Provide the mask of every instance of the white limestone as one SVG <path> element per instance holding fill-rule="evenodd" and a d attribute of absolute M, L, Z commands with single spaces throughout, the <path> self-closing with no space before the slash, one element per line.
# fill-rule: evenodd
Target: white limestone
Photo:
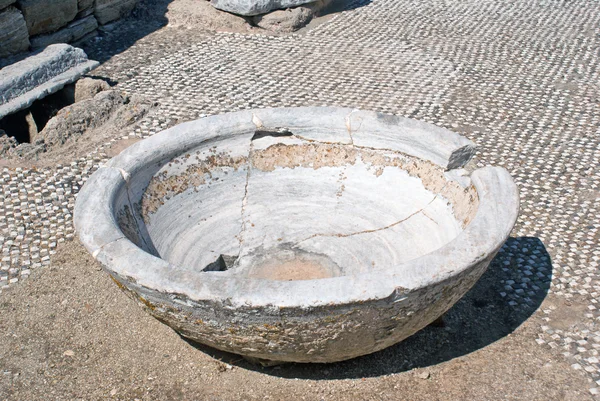
<path fill-rule="evenodd" d="M 487 167 L 471 173 L 449 174 L 446 170 L 463 167 L 474 153 L 474 144 L 456 134 L 424 123 L 357 110 L 309 107 L 303 108 L 254 110 L 211 117 L 180 125 L 133 145 L 91 176 L 77 198 L 74 221 L 82 243 L 109 273 L 146 305 L 151 313 L 189 338 L 220 349 L 263 361 L 330 362 L 370 353 L 396 343 L 424 327 L 450 308 L 477 280 L 510 233 L 518 212 L 518 191 L 506 170 Z"/>

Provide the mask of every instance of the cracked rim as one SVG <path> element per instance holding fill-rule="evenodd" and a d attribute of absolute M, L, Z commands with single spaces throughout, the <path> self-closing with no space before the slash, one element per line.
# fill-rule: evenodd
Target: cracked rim
<path fill-rule="evenodd" d="M 88 181 L 78 196 L 75 211 L 75 226 L 84 245 L 107 270 L 133 284 L 166 293 L 178 294 L 192 301 L 212 300 L 239 305 L 268 306 L 311 306 L 347 303 L 386 298 L 393 294 L 408 292 L 444 281 L 493 256 L 509 235 L 518 214 L 518 195 L 516 187 L 508 173 L 502 168 L 488 167 L 477 170 L 469 176 L 479 196 L 479 207 L 473 220 L 457 237 L 437 250 L 407 262 L 372 272 L 315 280 L 293 281 L 277 281 L 237 277 L 220 277 L 196 272 L 171 264 L 139 248 L 124 235 L 117 222 L 115 204 L 120 197 L 142 193 L 152 176 L 168 161 L 202 143 L 219 136 L 250 135 L 261 129 L 288 129 L 304 139 L 328 143 L 337 143 L 375 149 L 390 149 L 432 162 L 448 170 L 462 167 L 474 154 L 474 145 L 463 137 L 443 129 L 413 120 L 350 109 L 300 108 L 253 110 L 210 117 L 180 125 L 133 145 L 96 172 Z M 393 141 L 384 133 L 393 134 Z"/>

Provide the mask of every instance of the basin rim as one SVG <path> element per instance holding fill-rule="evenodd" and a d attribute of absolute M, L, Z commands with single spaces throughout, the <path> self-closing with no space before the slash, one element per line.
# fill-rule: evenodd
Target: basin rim
<path fill-rule="evenodd" d="M 130 192 L 131 179 L 141 170 L 140 161 L 154 160 L 170 149 L 178 149 L 178 155 L 224 132 L 234 135 L 261 127 L 282 126 L 277 122 L 288 121 L 286 125 L 293 133 L 295 119 L 316 116 L 315 121 L 332 116 L 335 124 L 345 121 L 338 131 L 348 130 L 348 119 L 361 118 L 361 126 L 371 124 L 378 129 L 396 130 L 403 153 L 431 161 L 447 169 L 460 168 L 470 159 L 476 147 L 465 138 L 448 130 L 414 120 L 354 109 L 307 107 L 302 108 L 258 109 L 208 117 L 176 126 L 135 144 L 95 172 L 88 180 L 78 195 L 74 215 L 74 223 L 82 243 L 110 274 L 137 287 L 172 295 L 184 302 L 216 302 L 234 307 L 300 307 L 307 308 L 328 305 L 352 304 L 381 299 L 402 298 L 404 294 L 443 282 L 491 258 L 507 239 L 518 217 L 519 199 L 517 187 L 507 171 L 499 167 L 485 167 L 474 171 L 470 177 L 479 197 L 479 207 L 473 219 L 458 236 L 441 248 L 412 260 L 393 266 L 355 275 L 343 276 L 315 280 L 279 281 L 216 275 L 192 271 L 169 263 L 142 250 L 126 237 L 119 227 L 113 205 L 117 196 L 125 185 Z M 422 143 L 435 144 L 439 148 L 428 150 Z M 167 154 L 162 160 L 172 159 L 173 154 Z"/>

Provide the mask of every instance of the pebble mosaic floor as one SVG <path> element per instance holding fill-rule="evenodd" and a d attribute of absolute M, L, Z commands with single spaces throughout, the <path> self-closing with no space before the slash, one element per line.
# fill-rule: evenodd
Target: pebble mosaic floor
<path fill-rule="evenodd" d="M 569 330 L 552 329 L 553 309 L 541 309 L 545 323 L 531 345 L 559 349 L 575 369 L 582 369 L 589 373 L 591 394 L 600 395 L 600 273 L 600 186 L 600 2 L 594 1 L 522 0 L 481 0 L 443 1 L 374 0 L 353 3 L 346 11 L 307 32 L 285 36 L 252 35 L 221 33 L 211 35 L 165 28 L 136 43 L 101 66 L 94 74 L 115 80 L 122 91 L 150 97 L 160 103 L 160 111 L 140 122 L 127 136 L 144 138 L 179 122 L 230 111 L 259 107 L 320 105 L 353 107 L 391 113 L 428 121 L 464 134 L 479 145 L 477 164 L 503 166 L 511 172 L 521 191 L 521 215 L 511 237 L 493 263 L 502 271 L 498 291 L 510 307 L 523 310 L 537 308 L 548 292 L 581 305 L 583 311 Z M 48 264 L 57 244 L 73 238 L 72 215 L 75 196 L 87 177 L 107 159 L 103 146 L 91 155 L 51 169 L 0 169 L 0 289 L 26 278 L 31 270 Z M 102 54 L 102 42 L 87 49 L 92 57 Z"/>

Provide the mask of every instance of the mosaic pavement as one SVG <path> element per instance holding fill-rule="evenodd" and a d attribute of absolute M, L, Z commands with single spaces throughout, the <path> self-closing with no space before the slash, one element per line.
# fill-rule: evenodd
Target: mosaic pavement
<path fill-rule="evenodd" d="M 286 36 L 199 33 L 166 28 L 142 40 L 101 66 L 94 74 L 113 79 L 123 91 L 149 96 L 160 103 L 160 112 L 140 122 L 128 136 L 146 137 L 176 123 L 229 111 L 259 107 L 320 105 L 354 107 L 392 113 L 428 121 L 464 134 L 479 145 L 478 165 L 500 165 L 510 170 L 521 192 L 521 215 L 510 239 L 493 263 L 501 271 L 498 292 L 514 310 L 534 310 L 549 293 L 582 307 L 569 330 L 552 329 L 553 309 L 542 309 L 544 322 L 535 341 L 539 346 L 559 349 L 575 369 L 584 369 L 590 376 L 590 393 L 600 395 L 600 312 L 598 308 L 600 248 L 600 78 L 598 68 L 600 53 L 600 2 L 594 1 L 525 0 L 520 2 L 479 0 L 414 2 L 406 0 L 355 2 L 350 9 L 308 32 Z M 107 159 L 103 146 L 89 156 L 52 169 L 0 169 L 0 289 L 26 278 L 32 269 L 47 265 L 58 243 L 73 238 L 72 217 L 74 198 L 88 176 Z M 88 48 L 91 58 L 102 56 L 102 42 Z"/>

